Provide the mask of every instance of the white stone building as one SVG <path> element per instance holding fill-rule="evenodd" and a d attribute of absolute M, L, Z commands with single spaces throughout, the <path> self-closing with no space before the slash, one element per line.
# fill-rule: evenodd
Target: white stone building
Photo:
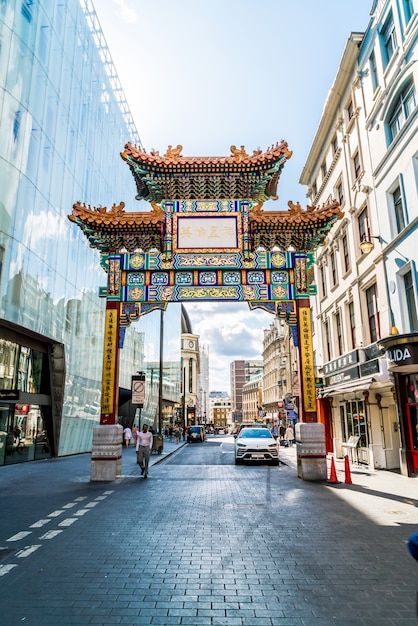
<path fill-rule="evenodd" d="M 322 376 L 324 385 L 319 395 L 319 417 L 326 425 L 327 450 L 340 458 L 346 454 L 373 468 L 402 469 L 403 473 L 411 473 L 412 460 L 405 461 L 404 425 L 398 412 L 395 378 L 388 370 L 386 357 L 381 348 L 381 339 L 393 338 L 395 332 L 416 334 L 416 278 L 417 247 L 412 250 L 412 233 L 417 234 L 417 113 L 415 87 L 417 79 L 416 58 L 417 15 L 413 13 L 411 1 L 373 2 L 370 23 L 365 33 L 352 33 L 347 42 L 308 157 L 299 181 L 307 186 L 310 203 L 319 205 L 334 197 L 340 201 L 343 214 L 316 255 L 315 277 L 319 294 L 312 300 L 315 357 L 318 376 Z M 417 360 L 410 371 L 410 382 L 418 390 Z M 359 245 L 369 245 L 370 252 L 363 251 Z"/>

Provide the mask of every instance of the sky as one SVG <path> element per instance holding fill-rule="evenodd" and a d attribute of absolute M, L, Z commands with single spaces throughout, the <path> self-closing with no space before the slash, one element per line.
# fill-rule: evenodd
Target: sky
<path fill-rule="evenodd" d="M 306 188 L 298 183 L 317 129 L 327 96 L 336 75 L 345 45 L 351 32 L 364 32 L 368 24 L 372 0 L 190 0 L 94 0 L 94 6 L 115 67 L 144 148 L 148 151 L 155 149 L 164 154 L 168 145 L 183 145 L 182 155 L 190 156 L 228 156 L 232 145 L 244 145 L 249 153 L 259 148 L 263 150 L 284 139 L 293 153 L 282 172 L 278 188 L 279 200 L 265 203 L 264 210 L 287 210 L 288 200 L 307 206 Z M 263 332 L 273 321 L 272 315 L 259 310 L 250 311 L 246 303 L 185 303 L 195 333 L 200 336 L 200 343 L 208 346 L 210 357 L 210 390 L 230 391 L 229 380 L 230 363 L 235 360 L 261 359 Z M 147 210 L 134 200 L 135 187 L 132 183 L 132 196 L 125 199 L 127 210 Z"/>

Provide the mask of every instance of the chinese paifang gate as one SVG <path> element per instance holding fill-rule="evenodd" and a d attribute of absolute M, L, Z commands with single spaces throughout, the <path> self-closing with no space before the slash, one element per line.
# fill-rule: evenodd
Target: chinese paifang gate
<path fill-rule="evenodd" d="M 299 351 L 301 395 L 300 419 L 304 422 L 316 422 L 316 398 L 309 296 L 315 292 L 310 280 L 314 251 L 324 240 L 335 221 L 342 216 L 338 202 L 334 200 L 320 207 L 308 206 L 304 210 L 300 204 L 289 201 L 287 210 L 278 211 L 262 210 L 265 201 L 278 199 L 277 187 L 285 162 L 293 155 L 283 140 L 265 151 L 255 150 L 251 155 L 242 147 L 231 146 L 231 155 L 220 157 L 182 157 L 182 146 L 169 147 L 164 155 L 128 143 L 121 154 L 131 171 L 136 185 L 136 199 L 150 202 L 150 210 L 138 212 L 125 211 L 125 203 L 114 204 L 110 209 L 75 203 L 69 219 L 80 227 L 92 246 L 100 251 L 103 268 L 107 271 L 106 308 L 105 351 L 102 388 L 101 425 L 117 425 L 118 354 L 124 327 L 150 310 L 166 308 L 169 302 L 205 301 L 246 301 L 251 309 L 260 308 L 285 318 L 292 328 L 294 342 Z M 93 460 L 105 462 L 102 454 L 93 451 Z M 107 455 L 116 459 L 118 453 Z"/>

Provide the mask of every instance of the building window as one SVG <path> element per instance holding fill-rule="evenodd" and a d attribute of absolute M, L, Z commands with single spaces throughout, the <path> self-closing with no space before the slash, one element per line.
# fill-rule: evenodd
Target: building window
<path fill-rule="evenodd" d="M 344 272 L 347 273 L 350 269 L 350 258 L 348 244 L 348 238 L 346 234 L 344 234 L 342 238 L 343 261 L 344 263 Z"/>
<path fill-rule="evenodd" d="M 351 301 L 348 306 L 349 322 L 350 332 L 351 344 L 351 348 L 354 348 L 356 344 L 355 331 L 355 314 L 354 305 L 353 301 Z"/>
<path fill-rule="evenodd" d="M 378 86 L 378 79 L 376 61 L 375 53 L 373 51 L 369 59 L 370 71 L 371 78 L 373 90 L 373 92 L 375 92 Z"/>
<path fill-rule="evenodd" d="M 344 190 L 342 180 L 341 180 L 337 183 L 336 190 L 336 194 L 340 205 L 343 205 L 344 201 Z"/>
<path fill-rule="evenodd" d="M 355 436 L 359 437 L 358 445 L 361 447 L 368 447 L 369 443 L 368 437 L 367 416 L 365 409 L 365 405 L 363 401 L 354 401 L 352 402 L 347 402 L 340 406 L 340 417 L 341 433 L 343 442 L 347 442 L 351 436 Z"/>
<path fill-rule="evenodd" d="M 189 393 L 193 393 L 193 360 L 191 357 L 189 360 Z"/>
<path fill-rule="evenodd" d="M 366 298 L 367 310 L 368 322 L 370 338 L 370 342 L 373 343 L 377 341 L 380 337 L 380 324 L 377 300 L 376 285 L 374 285 L 366 290 Z"/>
<path fill-rule="evenodd" d="M 394 213 L 396 228 L 396 233 L 399 234 L 405 227 L 405 217 L 404 212 L 402 195 L 400 186 L 395 188 L 392 194 Z"/>
<path fill-rule="evenodd" d="M 412 0 L 403 0 L 405 22 L 405 24 L 408 24 L 411 19 L 414 12 Z"/>
<path fill-rule="evenodd" d="M 330 255 L 331 274 L 332 276 L 332 284 L 333 286 L 337 285 L 338 281 L 338 276 L 337 272 L 336 259 L 335 253 L 333 250 Z"/>
<path fill-rule="evenodd" d="M 383 58 L 385 68 L 390 61 L 397 47 L 396 35 L 395 26 L 392 13 L 391 11 L 381 31 L 381 35 Z"/>
<path fill-rule="evenodd" d="M 367 207 L 359 214 L 358 218 L 359 236 L 360 242 L 370 239 L 370 228 L 369 224 L 368 211 Z"/>
<path fill-rule="evenodd" d="M 361 172 L 361 168 L 360 155 L 358 151 L 357 150 L 352 159 L 353 167 L 354 178 L 356 181 L 359 177 Z"/>
<path fill-rule="evenodd" d="M 337 135 L 334 135 L 332 142 L 332 152 L 333 156 L 335 156 L 337 152 L 339 147 L 338 144 L 338 140 Z"/>
<path fill-rule="evenodd" d="M 353 117 L 354 115 L 354 107 L 353 102 L 351 99 L 346 110 L 347 112 L 347 116 L 349 122 Z"/>
<path fill-rule="evenodd" d="M 413 280 L 412 271 L 409 271 L 403 276 L 406 301 L 407 310 L 408 314 L 408 319 L 410 328 L 410 332 L 418 331 L 418 323 L 417 304 L 415 294 L 415 289 Z"/>
<path fill-rule="evenodd" d="M 389 139 L 390 143 L 397 136 L 416 106 L 416 93 L 414 83 L 409 83 L 402 91 L 392 108 L 388 119 Z"/>
<path fill-rule="evenodd" d="M 320 268 L 321 285 L 322 291 L 322 295 L 324 298 L 327 294 L 326 276 L 325 273 L 325 267 L 322 265 Z"/>
<path fill-rule="evenodd" d="M 322 179 L 323 178 L 324 180 L 327 174 L 327 165 L 325 159 L 321 166 Z"/>
<path fill-rule="evenodd" d="M 336 329 L 338 345 L 338 355 L 342 355 L 344 351 L 343 344 L 342 328 L 341 319 L 341 315 L 339 311 L 335 314 Z"/>
<path fill-rule="evenodd" d="M 325 361 L 330 361 L 331 359 L 331 343 L 330 339 L 329 324 L 327 320 L 324 324 L 325 347 L 326 352 L 325 357 Z"/>
<path fill-rule="evenodd" d="M 316 180 L 312 185 L 312 199 L 316 197 L 317 193 L 317 185 Z"/>

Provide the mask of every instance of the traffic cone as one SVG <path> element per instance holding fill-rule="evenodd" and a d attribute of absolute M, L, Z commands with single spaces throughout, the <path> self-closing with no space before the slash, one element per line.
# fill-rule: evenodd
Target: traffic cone
<path fill-rule="evenodd" d="M 330 477 L 328 481 L 330 483 L 341 483 L 339 482 L 337 477 L 334 459 L 334 457 L 332 457 L 331 466 Z"/>
<path fill-rule="evenodd" d="M 349 463 L 349 459 L 347 455 L 345 455 L 345 484 L 354 484 L 352 483 L 350 467 Z"/>

